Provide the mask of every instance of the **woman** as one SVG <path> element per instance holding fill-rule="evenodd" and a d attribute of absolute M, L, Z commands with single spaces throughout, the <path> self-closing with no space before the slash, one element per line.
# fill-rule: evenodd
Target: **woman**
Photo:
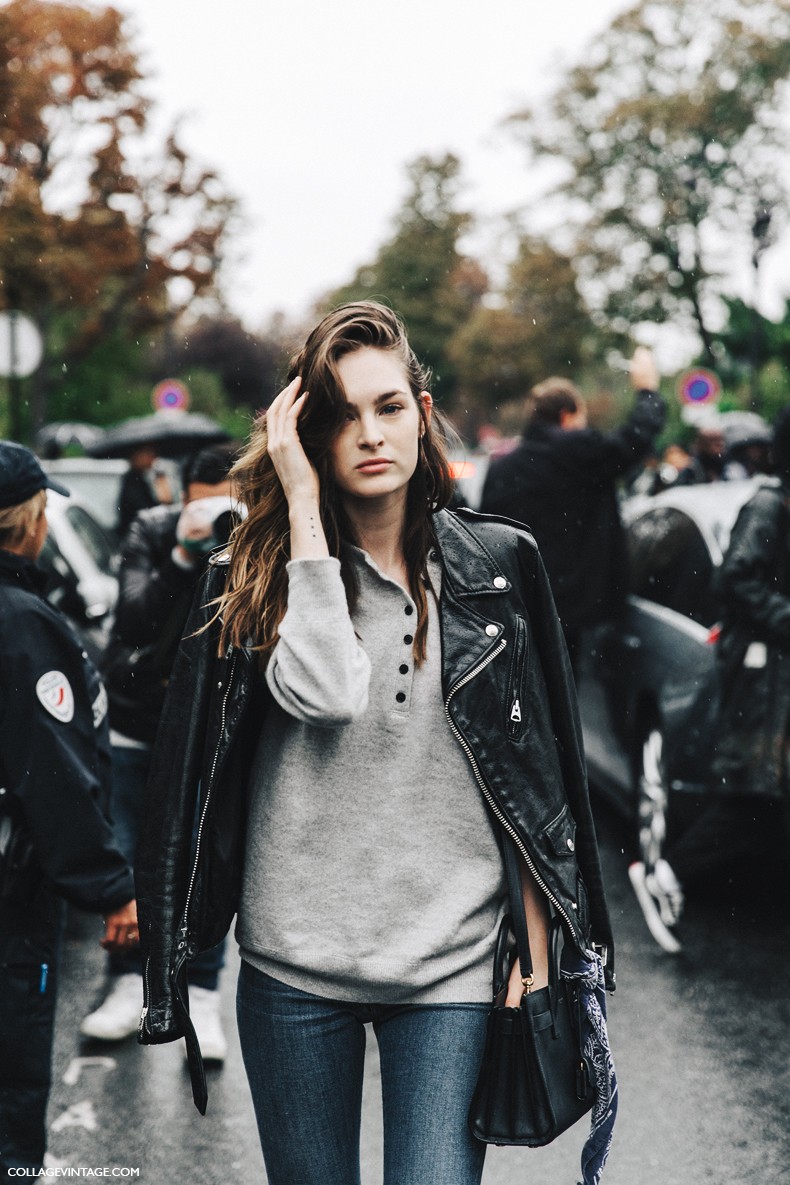
<path fill-rule="evenodd" d="M 196 1104 L 205 1109 L 205 1086 L 186 1008 L 184 962 L 220 939 L 238 905 L 240 1035 L 270 1184 L 359 1181 L 359 1126 L 365 1021 L 372 1021 L 381 1051 L 387 1182 L 466 1185 L 480 1180 L 485 1147 L 468 1134 L 467 1114 L 482 1055 L 496 930 L 506 900 L 500 845 L 508 832 L 520 848 L 536 988 L 547 983 L 546 936 L 550 906 L 560 914 L 569 941 L 582 953 L 593 941 L 607 947 L 609 986 L 613 986 L 610 931 L 588 798 L 570 668 L 542 564 L 529 533 L 503 521 L 445 509 L 452 492 L 441 427 L 421 370 L 395 314 L 378 304 L 360 303 L 334 310 L 313 330 L 234 473 L 248 515 L 209 574 L 177 661 L 159 734 L 149 797 L 149 823 L 138 883 L 148 959 L 142 1041 L 152 1043 L 187 1035 Z M 524 989 L 514 969 L 508 1002 L 517 1003 Z M 194 852 L 189 843 L 195 810 L 200 818 Z"/>
<path fill-rule="evenodd" d="M 105 693 L 96 672 L 63 616 L 43 596 L 46 577 L 36 564 L 47 536 L 46 489 L 69 492 L 47 477 L 32 452 L 15 442 L 0 441 L 0 798 L 0 1182 L 43 1173 L 58 969 L 66 900 L 81 908 L 105 914 L 103 946 L 116 952 L 137 944 L 137 920 L 131 867 L 114 845 L 108 811 L 109 755 Z"/>

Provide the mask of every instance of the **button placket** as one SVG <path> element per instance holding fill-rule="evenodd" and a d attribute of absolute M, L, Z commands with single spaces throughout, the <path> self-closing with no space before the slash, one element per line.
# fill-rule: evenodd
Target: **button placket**
<path fill-rule="evenodd" d="M 398 666 L 398 677 L 396 683 L 396 689 L 394 697 L 395 703 L 394 710 L 408 715 L 411 695 L 411 681 L 414 675 L 413 666 L 413 656 L 411 650 L 414 640 L 414 635 L 408 632 L 403 635 L 403 645 L 408 648 L 408 655 L 404 657 Z M 415 611 L 414 604 L 407 603 L 403 605 L 404 616 L 413 618 Z"/>

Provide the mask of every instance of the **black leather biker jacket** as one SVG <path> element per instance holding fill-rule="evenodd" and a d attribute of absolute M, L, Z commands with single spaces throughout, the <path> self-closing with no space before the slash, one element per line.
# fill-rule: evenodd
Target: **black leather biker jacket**
<path fill-rule="evenodd" d="M 461 510 L 437 512 L 433 521 L 443 572 L 440 606 L 444 698 L 449 725 L 467 755 L 482 794 L 500 825 L 514 838 L 537 881 L 561 917 L 568 937 L 582 952 L 592 944 L 604 948 L 607 987 L 614 989 L 613 946 L 589 797 L 573 680 L 562 634 L 542 561 L 530 532 L 506 520 Z M 157 740 L 147 797 L 145 830 L 137 870 L 137 892 L 143 950 L 146 957 L 145 998 L 139 1041 L 151 1045 L 186 1036 L 196 1105 L 205 1110 L 205 1083 L 186 1001 L 186 962 L 223 938 L 237 909 L 244 855 L 248 775 L 268 695 L 256 658 L 242 647 L 218 656 L 216 628 L 196 634 L 215 612 L 208 604 L 222 590 L 228 557 L 220 555 L 211 566 L 195 602 L 171 678 Z"/>

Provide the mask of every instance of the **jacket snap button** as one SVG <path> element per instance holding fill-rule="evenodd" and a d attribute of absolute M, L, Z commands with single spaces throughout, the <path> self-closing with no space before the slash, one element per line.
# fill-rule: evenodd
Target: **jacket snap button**
<path fill-rule="evenodd" d="M 496 636 L 499 631 L 497 626 L 493 624 L 488 624 L 485 629 L 486 636 L 492 637 Z"/>
<path fill-rule="evenodd" d="M 504 589 L 507 585 L 507 579 L 501 576 L 494 577 L 493 583 L 494 587 L 498 589 Z"/>
<path fill-rule="evenodd" d="M 571 852 L 575 851 L 575 844 L 573 839 L 569 837 L 566 842 L 568 848 Z"/>

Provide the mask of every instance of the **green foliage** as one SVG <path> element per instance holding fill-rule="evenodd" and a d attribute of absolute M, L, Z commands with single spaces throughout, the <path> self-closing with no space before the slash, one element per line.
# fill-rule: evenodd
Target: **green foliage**
<path fill-rule="evenodd" d="M 471 224 L 470 215 L 455 208 L 460 184 L 460 162 L 452 153 L 438 158 L 420 156 L 408 168 L 410 190 L 394 221 L 394 232 L 371 263 L 360 267 L 350 283 L 327 295 L 321 306 L 327 309 L 350 300 L 375 299 L 390 305 L 404 318 L 411 343 L 419 358 L 433 370 L 435 395 L 451 405 L 458 391 L 458 375 L 447 348 L 451 337 L 477 306 L 488 284 L 481 267 L 462 253 L 458 243 Z"/>
<path fill-rule="evenodd" d="M 479 307 L 455 334 L 448 346 L 448 354 L 456 366 L 462 391 L 476 405 L 490 410 L 506 401 L 524 396 L 532 385 L 551 374 L 563 374 L 573 378 L 581 363 L 584 342 L 594 329 L 577 290 L 575 275 L 569 259 L 544 242 L 526 237 L 520 241 L 515 259 L 511 264 L 500 307 Z"/>
<path fill-rule="evenodd" d="M 234 407 L 224 387 L 221 376 L 215 372 L 201 367 L 188 367 L 176 376 L 186 385 L 190 393 L 190 410 L 215 418 L 232 437 L 245 440 L 249 433 L 252 418 L 251 411 L 242 407 Z"/>
<path fill-rule="evenodd" d="M 787 191 L 776 163 L 785 153 L 787 133 L 781 118 L 790 68 L 790 4 L 785 0 L 721 0 L 713 9 L 707 0 L 641 0 L 613 22 L 557 87 L 545 116 L 521 111 L 511 118 L 535 161 L 562 160 L 563 177 L 550 196 L 559 219 L 557 234 L 576 262 L 583 292 L 601 323 L 622 332 L 640 321 L 682 320 L 698 329 L 707 363 L 713 363 L 713 325 L 718 294 L 740 264 L 757 263 L 787 205 Z M 563 232 L 573 226 L 572 242 Z"/>
<path fill-rule="evenodd" d="M 56 379 L 51 382 L 49 396 L 49 420 L 54 421 L 77 421 L 106 426 L 135 415 L 146 414 L 151 411 L 151 384 L 147 375 L 147 346 L 136 341 L 129 341 L 124 334 L 117 331 L 108 334 L 87 353 L 72 364 L 63 363 Z M 56 321 L 53 325 L 51 339 L 57 343 L 65 329 Z"/>

